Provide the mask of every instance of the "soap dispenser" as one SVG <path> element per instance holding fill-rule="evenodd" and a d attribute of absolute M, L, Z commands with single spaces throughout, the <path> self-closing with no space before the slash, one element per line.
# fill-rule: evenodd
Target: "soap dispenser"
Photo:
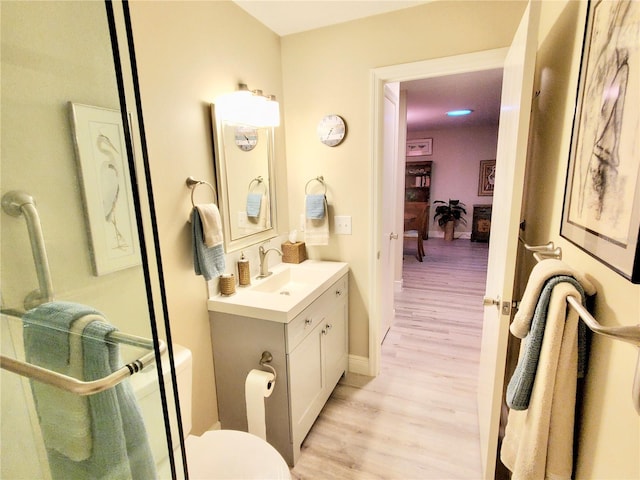
<path fill-rule="evenodd" d="M 241 256 L 237 263 L 238 268 L 239 284 L 241 286 L 247 286 L 251 284 L 250 277 L 250 267 L 248 259 L 245 256 L 243 251 Z"/>

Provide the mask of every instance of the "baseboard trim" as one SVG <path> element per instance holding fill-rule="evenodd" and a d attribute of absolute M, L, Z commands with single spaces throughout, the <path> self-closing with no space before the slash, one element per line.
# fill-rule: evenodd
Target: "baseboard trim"
<path fill-rule="evenodd" d="M 369 375 L 369 358 L 355 355 L 349 355 L 349 372 L 357 374 L 365 375 Z"/>

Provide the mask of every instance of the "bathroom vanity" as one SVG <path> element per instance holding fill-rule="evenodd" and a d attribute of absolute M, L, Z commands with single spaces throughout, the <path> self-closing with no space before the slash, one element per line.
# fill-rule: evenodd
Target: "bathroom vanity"
<path fill-rule="evenodd" d="M 277 380 L 272 394 L 265 399 L 265 416 L 267 439 L 293 467 L 300 453 L 300 446 L 340 378 L 348 368 L 348 264 L 340 262 L 325 262 L 308 260 L 300 264 L 282 264 L 272 268 L 273 274 L 265 279 L 252 279 L 253 284 L 229 297 L 218 296 L 210 298 L 209 306 L 219 413 L 222 428 L 247 431 L 245 395 L 245 379 L 252 369 L 265 369 L 259 365 L 262 352 L 267 351 L 274 357 L 270 363 L 277 371 Z"/>

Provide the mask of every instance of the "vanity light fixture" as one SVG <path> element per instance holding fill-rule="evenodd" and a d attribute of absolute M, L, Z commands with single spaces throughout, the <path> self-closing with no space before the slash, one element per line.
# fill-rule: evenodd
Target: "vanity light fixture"
<path fill-rule="evenodd" d="M 262 90 L 249 90 L 246 84 L 240 83 L 237 91 L 219 96 L 216 101 L 216 111 L 220 119 L 229 123 L 244 125 L 255 127 L 274 127 L 279 126 L 280 122 L 279 105 L 274 95 L 263 95 Z"/>
<path fill-rule="evenodd" d="M 446 112 L 446 115 L 451 117 L 464 116 L 471 114 L 474 111 L 470 109 L 460 109 L 458 110 L 453 110 Z"/>

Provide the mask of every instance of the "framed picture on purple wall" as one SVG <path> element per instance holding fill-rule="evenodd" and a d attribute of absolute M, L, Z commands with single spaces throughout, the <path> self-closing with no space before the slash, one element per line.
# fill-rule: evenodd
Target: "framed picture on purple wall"
<path fill-rule="evenodd" d="M 640 108 L 640 13 L 640 1 L 591 1 L 588 7 L 566 183 L 561 229 L 561 235 L 632 282 L 640 284 L 640 250 L 638 242 L 640 234 Z"/>

